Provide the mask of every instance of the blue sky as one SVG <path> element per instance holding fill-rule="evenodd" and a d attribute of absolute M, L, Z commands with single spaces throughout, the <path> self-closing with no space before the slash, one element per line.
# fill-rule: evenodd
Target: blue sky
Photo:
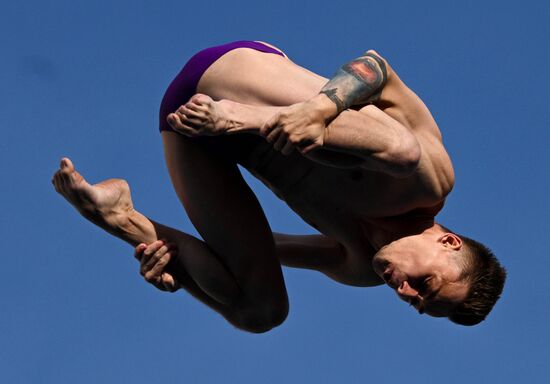
<path fill-rule="evenodd" d="M 350 1 L 346 3 L 317 1 L 237 2 L 30 1 L 4 3 L 0 15 L 0 39 L 2 46 L 0 101 L 2 206 L 0 226 L 3 237 L 3 275 L 0 281 L 0 382 L 13 383 L 183 382 L 198 383 L 289 383 L 436 382 L 546 383 L 549 369 L 550 261 L 547 251 L 550 123 L 548 99 L 550 57 L 548 51 L 550 4 L 541 1 L 381 2 Z M 286 323 L 268 334 L 250 335 L 235 330 L 220 317 L 182 292 L 172 295 L 159 292 L 142 281 L 130 247 L 87 223 L 51 188 L 50 179 L 62 156 L 69 156 L 91 182 L 119 176 L 130 182 L 136 207 L 150 217 L 196 235 L 173 191 L 165 168 L 157 123 L 157 110 L 165 88 L 189 57 L 202 48 L 239 39 L 264 40 L 279 46 L 297 63 L 328 77 L 343 63 L 372 47 L 385 56 L 403 79 L 424 100 L 438 121 L 455 167 L 457 184 L 438 220 L 457 231 L 481 240 L 493 249 L 510 273 L 502 300 L 486 322 L 474 328 L 462 328 L 442 319 L 424 318 L 397 300 L 387 287 L 364 289 L 341 286 L 312 271 L 284 270 L 292 309 Z M 259 197 L 275 232 L 316 233 L 251 177 L 246 176 Z"/>

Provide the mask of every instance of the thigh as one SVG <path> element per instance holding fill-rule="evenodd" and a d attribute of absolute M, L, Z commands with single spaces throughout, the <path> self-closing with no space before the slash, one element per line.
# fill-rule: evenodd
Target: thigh
<path fill-rule="evenodd" d="M 283 106 L 302 102 L 316 96 L 328 80 L 292 62 L 288 58 L 247 48 L 239 48 L 227 53 L 212 64 L 205 72 L 198 83 L 197 92 L 206 94 L 216 100 L 227 99 L 241 103 L 253 105 Z M 404 93 L 401 85 L 391 70 L 392 78 L 387 84 L 382 93 L 379 107 L 374 104 L 359 106 L 353 109 L 375 121 L 394 124 L 402 117 L 398 112 L 402 110 L 403 101 L 396 96 Z M 248 141 L 249 144 L 258 141 L 258 137 Z M 235 147 L 240 151 L 237 138 Z M 389 97 L 393 101 L 387 105 Z M 245 146 L 247 141 L 243 140 Z"/>
<path fill-rule="evenodd" d="M 247 300 L 267 306 L 284 306 L 287 302 L 286 292 L 279 262 L 276 258 L 274 241 L 270 227 L 258 200 L 241 175 L 236 163 L 216 151 L 214 147 L 199 138 L 191 138 L 172 132 L 162 132 L 168 170 L 177 194 L 193 224 L 208 246 L 233 275 Z"/>
<path fill-rule="evenodd" d="M 261 52 L 248 48 L 238 48 L 227 53 L 217 60 L 205 71 L 197 85 L 197 92 L 206 94 L 216 100 L 227 99 L 245 104 L 258 105 L 280 106 L 289 105 L 307 100 L 315 96 L 328 80 L 294 63 L 287 58 L 274 54 Z"/>

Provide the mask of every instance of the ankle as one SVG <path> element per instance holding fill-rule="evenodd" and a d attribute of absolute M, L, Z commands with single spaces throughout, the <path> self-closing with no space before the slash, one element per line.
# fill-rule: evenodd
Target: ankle
<path fill-rule="evenodd" d="M 112 216 L 108 219 L 109 225 L 117 232 L 117 236 L 134 246 L 135 246 L 141 243 L 150 244 L 158 239 L 155 229 L 151 221 L 146 217 L 136 210 L 133 209 L 125 213 Z"/>

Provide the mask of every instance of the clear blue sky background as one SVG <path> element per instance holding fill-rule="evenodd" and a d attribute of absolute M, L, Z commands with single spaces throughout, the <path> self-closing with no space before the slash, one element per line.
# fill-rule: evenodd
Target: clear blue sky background
<path fill-rule="evenodd" d="M 236 2 L 210 1 L 46 1 L 4 2 L 0 14 L 0 123 L 2 271 L 0 281 L 0 382 L 9 383 L 185 382 L 190 383 L 320 383 L 407 382 L 488 383 L 549 382 L 550 259 L 548 253 L 550 108 L 548 100 L 550 56 L 548 52 L 550 8 L 549 2 L 471 1 L 351 1 L 346 3 L 319 1 Z M 131 248 L 86 222 L 54 190 L 49 182 L 61 156 L 69 156 L 92 183 L 115 176 L 129 180 L 137 208 L 161 222 L 196 234 L 175 196 L 165 168 L 157 123 L 157 109 L 166 86 L 192 54 L 205 47 L 241 39 L 265 40 L 283 48 L 294 61 L 325 76 L 370 47 L 387 57 L 406 83 L 422 97 L 437 119 L 456 169 L 457 184 L 439 218 L 451 228 L 488 243 L 509 270 L 509 280 L 502 299 L 486 323 L 470 329 L 415 314 L 386 287 L 363 289 L 342 286 L 312 271 L 284 270 L 292 305 L 286 324 L 265 335 L 251 335 L 235 330 L 220 317 L 183 293 L 165 294 L 142 282 Z M 247 176 L 261 201 L 274 231 L 291 233 L 316 233 L 257 182 Z"/>

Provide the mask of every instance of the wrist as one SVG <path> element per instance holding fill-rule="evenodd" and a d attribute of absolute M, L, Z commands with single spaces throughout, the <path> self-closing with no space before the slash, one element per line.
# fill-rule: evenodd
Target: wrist
<path fill-rule="evenodd" d="M 325 93 L 320 93 L 308 101 L 311 103 L 312 110 L 313 110 L 322 117 L 324 121 L 328 122 L 335 118 L 338 114 L 338 109 L 336 105 Z"/>

